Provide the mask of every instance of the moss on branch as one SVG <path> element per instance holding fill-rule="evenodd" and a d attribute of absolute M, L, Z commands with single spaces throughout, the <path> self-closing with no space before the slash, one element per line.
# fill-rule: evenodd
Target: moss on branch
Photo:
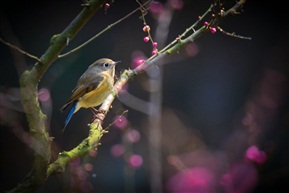
<path fill-rule="evenodd" d="M 102 129 L 101 122 L 98 118 L 94 123 L 90 124 L 90 131 L 89 136 L 85 139 L 77 146 L 71 150 L 70 151 L 66 151 L 59 153 L 58 157 L 54 162 L 50 164 L 47 170 L 47 174 L 46 176 L 48 177 L 55 174 L 64 172 L 67 164 L 76 158 L 85 156 L 86 155 L 91 151 L 97 148 L 98 145 L 101 138 L 107 131 Z"/>

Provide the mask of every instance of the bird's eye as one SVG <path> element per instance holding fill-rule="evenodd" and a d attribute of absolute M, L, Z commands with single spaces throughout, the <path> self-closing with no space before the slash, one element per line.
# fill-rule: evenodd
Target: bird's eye
<path fill-rule="evenodd" d="M 108 63 L 104 63 L 103 66 L 107 68 L 108 66 L 109 68 L 109 64 Z"/>

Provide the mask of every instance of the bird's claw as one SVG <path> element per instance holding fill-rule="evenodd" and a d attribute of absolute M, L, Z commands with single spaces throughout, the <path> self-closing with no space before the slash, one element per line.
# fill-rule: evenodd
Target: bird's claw
<path fill-rule="evenodd" d="M 92 122 L 93 122 L 97 119 L 101 121 L 102 122 L 103 122 L 103 118 L 97 115 L 93 115 Z"/>
<path fill-rule="evenodd" d="M 92 121 L 96 120 L 94 119 L 99 119 L 102 123 L 103 121 L 103 117 L 100 117 L 98 114 L 100 113 L 104 115 L 105 115 L 108 113 L 104 110 L 98 110 L 94 108 L 91 108 L 92 114 L 93 112 L 93 117 Z"/>

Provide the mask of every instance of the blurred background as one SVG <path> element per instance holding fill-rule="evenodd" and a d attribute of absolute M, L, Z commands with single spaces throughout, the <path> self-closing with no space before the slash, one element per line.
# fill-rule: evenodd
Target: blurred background
<path fill-rule="evenodd" d="M 192 192 L 278 192 L 289 189 L 288 183 L 289 177 L 288 75 L 289 10 L 282 1 L 247 1 L 241 14 L 224 20 L 220 25 L 225 31 L 252 38 L 252 40 L 243 40 L 227 36 L 218 31 L 214 33 L 208 33 L 173 56 L 163 65 L 153 66 L 145 73 L 136 77 L 126 85 L 115 101 L 104 123 L 104 127 L 116 120 L 115 125 L 109 128 L 109 133 L 103 136 L 99 148 L 83 158 L 74 160 L 62 175 L 52 176 L 36 191 L 45 193 L 54 192 L 99 192 L 103 193 L 128 192 L 148 193 L 163 192 L 173 193 Z M 60 132 L 68 111 L 62 113 L 58 110 L 65 104 L 78 79 L 91 63 L 99 58 L 106 57 L 122 61 L 117 67 L 117 77 L 125 68 L 133 68 L 142 60 L 151 56 L 152 44 L 142 41 L 147 34 L 143 29 L 144 25 L 139 12 L 114 27 L 80 50 L 55 62 L 42 79 L 39 86 L 39 99 L 44 112 L 47 116 L 47 127 L 54 140 L 52 147 L 52 160 L 56 159 L 59 152 L 72 149 L 88 135 L 88 125 L 93 117 L 90 110 L 82 109 L 74 115 L 64 134 Z M 30 171 L 33 161 L 33 152 L 29 146 L 31 142 L 28 132 L 27 122 L 21 106 L 18 79 L 23 71 L 32 67 L 35 61 L 0 43 L 1 71 L 0 70 L 1 179 L 0 192 L 11 189 Z M 1 1 L 1 38 L 36 56 L 41 57 L 48 47 L 52 36 L 62 32 L 81 10 L 82 0 L 58 1 Z M 209 7 L 212 1 L 194 0 L 169 0 L 153 2 L 145 17 L 154 41 L 158 42 L 159 50 L 177 37 L 196 21 Z M 65 49 L 63 54 L 81 44 L 106 27 L 138 7 L 137 1 L 117 0 L 106 10 L 100 9 Z M 223 5 L 226 9 L 234 5 L 236 1 L 226 0 Z M 125 110 L 130 110 L 127 114 L 120 116 Z"/>

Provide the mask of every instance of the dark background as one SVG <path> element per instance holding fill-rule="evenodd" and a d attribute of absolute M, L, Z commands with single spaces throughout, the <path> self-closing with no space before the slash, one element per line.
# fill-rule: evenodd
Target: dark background
<path fill-rule="evenodd" d="M 225 150 L 237 144 L 230 142 L 236 130 L 242 130 L 242 118 L 246 111 L 250 111 L 250 105 L 264 99 L 260 97 L 266 86 L 266 77 L 269 73 L 269 82 L 273 83 L 268 96 L 274 99 L 274 109 L 261 109 L 261 113 L 266 115 L 259 119 L 261 127 L 260 136 L 247 135 L 254 141 L 244 140 L 242 146 L 256 144 L 266 152 L 268 160 L 263 164 L 257 166 L 258 182 L 251 192 L 275 192 L 284 188 L 288 190 L 289 153 L 288 116 L 288 76 L 289 10 L 284 1 L 248 1 L 243 9 L 243 13 L 225 20 L 220 26 L 226 31 L 253 38 L 249 41 L 230 37 L 219 33 L 213 34 L 209 33 L 194 42 L 198 49 L 196 56 L 190 57 L 183 53 L 179 54 L 184 58 L 166 64 L 164 68 L 163 87 L 163 110 L 171 109 L 188 129 L 197 133 L 204 147 L 211 152 Z M 81 110 L 72 119 L 64 135 L 59 132 L 67 114 L 58 112 L 69 96 L 78 78 L 94 60 L 104 57 L 122 61 L 117 68 L 117 73 L 130 66 L 132 53 L 139 49 L 148 57 L 152 51 L 150 45 L 143 42 L 144 33 L 142 30 L 143 24 L 139 19 L 139 14 L 136 14 L 110 30 L 76 53 L 56 61 L 41 80 L 39 88 L 47 88 L 50 92 L 51 97 L 48 103 L 43 104 L 48 117 L 51 135 L 55 137 L 52 149 L 54 159 L 58 151 L 72 149 L 89 134 L 86 125 L 92 118 L 89 110 Z M 33 67 L 34 60 L 17 54 L 1 43 L 1 70 L 0 74 L 1 100 L 1 191 L 13 188 L 30 170 L 33 160 L 33 152 L 23 141 L 24 136 L 17 135 L 17 131 L 27 131 L 27 125 L 19 101 L 19 70 Z M 1 37 L 28 52 L 39 57 L 45 52 L 53 35 L 61 32 L 81 10 L 81 1 L 27 1 L 1 1 Z M 93 171 L 87 175 L 93 186 L 92 192 L 124 192 L 124 175 L 125 161 L 111 156 L 110 149 L 113 145 L 121 142 L 122 133 L 113 127 L 109 134 L 104 136 L 97 157 L 85 160 L 93 164 Z M 112 118 L 126 109 L 130 109 L 127 117 L 131 125 L 139 131 L 142 137 L 139 143 L 134 145 L 134 151 L 143 157 L 143 166 L 135 170 L 135 192 L 150 192 L 147 150 L 146 126 L 147 119 L 146 115 L 129 108 L 118 100 L 114 100 L 114 106 L 104 124 L 109 123 Z M 107 26 L 125 15 L 137 7 L 135 1 L 116 0 L 107 13 L 103 10 L 98 11 L 64 51 L 67 51 L 82 43 Z M 182 9 L 175 12 L 171 23 L 167 42 L 171 41 L 193 23 L 209 6 L 212 1 L 185 1 Z M 51 177 L 38 191 L 43 192 L 68 192 L 72 180 L 68 177 L 71 173 L 67 172 L 62 176 Z M 149 95 L 142 86 L 148 80 L 145 73 L 129 83 L 129 92 L 147 101 Z M 156 23 L 152 15 L 147 14 L 147 23 L 151 26 L 152 34 Z M 242 155 L 231 155 L 231 161 L 242 160 Z M 230 7 L 236 1 L 225 1 L 225 7 Z M 164 171 L 164 181 L 170 177 Z M 181 150 L 175 154 L 186 152 Z"/>

